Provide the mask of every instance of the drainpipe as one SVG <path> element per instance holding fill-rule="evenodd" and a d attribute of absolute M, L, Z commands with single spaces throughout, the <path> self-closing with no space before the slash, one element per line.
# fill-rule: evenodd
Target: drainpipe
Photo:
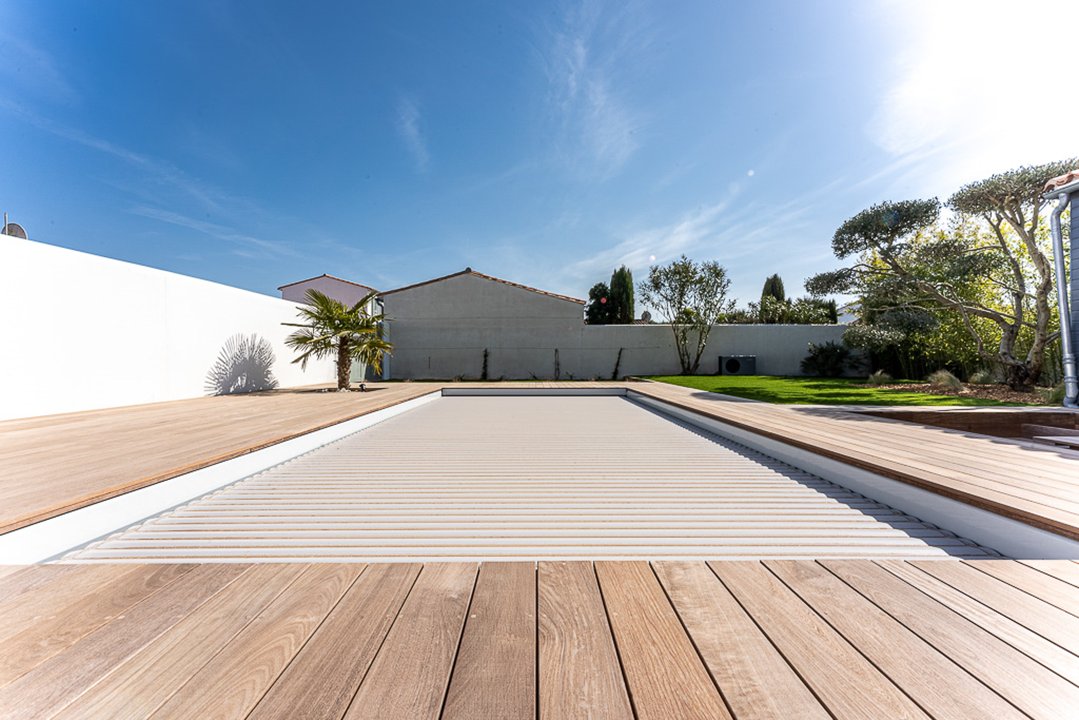
<path fill-rule="evenodd" d="M 1048 200 L 1055 198 L 1057 203 L 1050 216 L 1050 221 L 1054 252 L 1054 259 L 1063 361 L 1065 395 L 1063 405 L 1071 409 L 1079 408 L 1079 378 L 1077 378 L 1075 350 L 1073 346 L 1074 340 L 1072 330 L 1061 222 L 1061 215 L 1068 205 L 1073 193 L 1079 199 L 1079 179 L 1046 193 L 1043 197 Z M 1076 247 L 1077 239 L 1074 233 L 1070 237 L 1073 253 Z M 1076 227 L 1075 213 L 1079 208 L 1073 208 L 1072 229 Z M 1076 268 L 1073 263 L 1071 274 L 1075 275 Z"/>

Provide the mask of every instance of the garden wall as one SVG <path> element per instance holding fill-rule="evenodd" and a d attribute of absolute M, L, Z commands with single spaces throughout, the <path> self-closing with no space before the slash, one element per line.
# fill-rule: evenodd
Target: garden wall
<path fill-rule="evenodd" d="M 618 376 L 664 374 L 678 374 L 680 367 L 670 325 L 584 325 L 579 319 L 571 323 L 469 321 L 458 323 L 443 318 L 438 322 L 390 322 L 390 339 L 397 346 L 388 364 L 389 376 L 395 379 L 422 379 L 479 378 L 482 372 L 484 349 L 488 352 L 488 379 L 526 379 L 532 377 L 547 379 L 556 377 L 555 350 L 558 358 L 558 374 L 561 379 L 611 378 L 621 348 Z M 841 341 L 844 325 L 717 325 L 713 329 L 698 371 L 703 374 L 717 372 L 719 355 L 756 354 L 758 375 L 798 375 L 810 342 Z"/>
<path fill-rule="evenodd" d="M 14 418 L 179 399 L 230 391 L 293 386 L 333 381 L 332 362 L 313 362 L 305 372 L 290 362 L 294 355 L 283 343 L 289 331 L 280 323 L 295 320 L 295 303 L 186 276 L 0 234 L 0 322 L 5 338 L 0 358 L 0 419 Z"/>

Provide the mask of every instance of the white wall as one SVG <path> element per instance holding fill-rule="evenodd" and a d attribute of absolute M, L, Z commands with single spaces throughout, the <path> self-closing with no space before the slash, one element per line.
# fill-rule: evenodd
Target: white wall
<path fill-rule="evenodd" d="M 331 381 L 334 377 L 332 361 L 313 362 L 305 372 L 290 362 L 294 355 L 283 343 L 290 329 L 280 324 L 295 320 L 295 303 L 194 278 L 0 234 L 0 324 L 6 337 L 0 357 L 0 419 L 13 418 L 188 398 L 208 394 L 207 379 L 231 337 L 240 334 L 264 339 L 275 357 L 269 368 L 281 388 Z"/>
<path fill-rule="evenodd" d="M 578 304 L 471 275 L 463 275 L 384 296 L 389 339 L 396 347 L 387 367 L 390 379 L 447 379 L 459 376 L 474 378 L 481 377 L 484 349 L 488 351 L 488 379 L 554 378 L 556 347 L 561 378 L 611 378 L 620 347 L 623 351 L 617 375 L 676 374 L 680 369 L 670 325 L 622 325 L 592 326 L 583 324 L 583 307 Z M 698 372 L 716 373 L 719 355 L 751 354 L 757 356 L 757 373 L 769 375 L 798 375 L 810 342 L 840 341 L 845 325 L 719 325 L 713 329 Z"/>

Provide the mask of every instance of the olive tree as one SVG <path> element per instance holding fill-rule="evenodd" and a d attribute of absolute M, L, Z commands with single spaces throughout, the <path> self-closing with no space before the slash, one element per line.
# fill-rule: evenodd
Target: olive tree
<path fill-rule="evenodd" d="M 1052 266 L 1047 256 L 1048 237 L 1041 219 L 1045 204 L 1040 195 L 1045 182 L 1075 166 L 1075 159 L 1040 166 L 1018 168 L 963 187 L 948 202 L 957 214 L 948 225 L 940 225 L 941 205 L 937 199 L 881 203 L 861 212 L 839 226 L 831 243 L 837 259 L 857 258 L 852 265 L 810 278 L 806 288 L 813 294 L 856 293 L 877 309 L 918 308 L 957 313 L 983 360 L 1000 366 L 1009 385 L 1017 388 L 1036 383 L 1042 374 L 1046 348 L 1058 335 L 1051 330 Z M 1022 334 L 1030 335 L 1029 347 L 1022 353 L 1017 345 Z"/>
<path fill-rule="evenodd" d="M 725 269 L 716 261 L 694 262 L 684 255 L 667 265 L 651 267 L 647 278 L 638 285 L 638 292 L 643 302 L 657 309 L 669 319 L 674 336 L 682 374 L 692 374 L 697 371 L 712 327 L 722 315 L 733 310 L 733 302 L 726 299 L 730 283 Z"/>

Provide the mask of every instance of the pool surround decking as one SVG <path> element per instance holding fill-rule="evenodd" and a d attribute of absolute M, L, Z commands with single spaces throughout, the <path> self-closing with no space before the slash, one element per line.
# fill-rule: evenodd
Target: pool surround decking
<path fill-rule="evenodd" d="M 1079 565 L 1072 561 L 797 561 L 750 562 L 596 562 L 377 564 L 48 565 L 19 569 L 0 580 L 0 717 L 11 719 L 182 718 L 444 720 L 694 719 L 963 718 L 1063 720 L 1079 709 Z"/>
<path fill-rule="evenodd" d="M 710 394 L 655 382 L 497 383 L 393 383 L 374 385 L 369 393 L 290 391 L 207 398 L 0 422 L 0 534 L 23 526 L 319 429 L 447 388 L 550 389 L 614 388 L 627 389 L 829 458 L 980 507 L 1072 539 L 1079 539 L 1079 483 L 1079 452 L 970 433 L 908 423 L 823 407 L 781 406 L 725 400 Z"/>

